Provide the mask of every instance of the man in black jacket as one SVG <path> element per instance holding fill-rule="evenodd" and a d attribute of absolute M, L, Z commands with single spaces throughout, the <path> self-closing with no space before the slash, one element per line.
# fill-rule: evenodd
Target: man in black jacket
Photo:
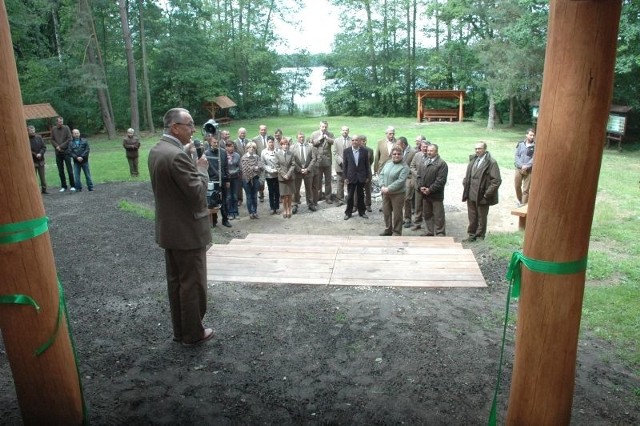
<path fill-rule="evenodd" d="M 417 172 L 416 187 L 419 189 L 422 200 L 423 212 L 423 216 L 426 226 L 426 231 L 422 236 L 446 236 L 444 201 L 444 190 L 448 176 L 448 164 L 438 155 L 438 145 L 432 144 L 426 148 L 427 157 L 419 166 Z"/>
<path fill-rule="evenodd" d="M 343 152 L 343 175 L 348 188 L 347 205 L 345 212 L 344 220 L 348 220 L 352 215 L 354 200 L 354 196 L 357 192 L 357 209 L 360 217 L 367 219 L 364 195 L 364 187 L 367 182 L 371 181 L 372 174 L 369 159 L 369 151 L 361 147 L 364 138 L 361 136 L 354 136 L 351 142 L 352 146 L 347 148 Z"/>
<path fill-rule="evenodd" d="M 462 241 L 471 242 L 485 238 L 487 225 L 487 219 L 490 206 L 498 203 L 498 190 L 501 183 L 500 171 L 496 161 L 495 161 L 487 150 L 487 146 L 485 142 L 480 142 L 475 145 L 475 155 L 470 156 L 470 160 L 463 183 L 463 193 L 462 202 L 467 201 L 469 223 L 467 231 L 469 237 Z"/>
<path fill-rule="evenodd" d="M 219 144 L 217 139 L 210 133 L 206 133 L 205 138 L 209 147 L 204 153 L 208 161 L 208 165 L 209 185 L 213 187 L 213 192 L 208 200 L 209 207 L 219 207 L 222 218 L 222 225 L 226 227 L 231 227 L 228 217 L 228 212 L 226 200 L 227 192 L 230 186 L 228 171 L 227 155 L 225 149 L 219 149 Z M 217 213 L 212 213 L 212 225 L 214 228 L 217 224 Z M 211 197 L 218 198 L 216 199 L 209 199 Z"/>

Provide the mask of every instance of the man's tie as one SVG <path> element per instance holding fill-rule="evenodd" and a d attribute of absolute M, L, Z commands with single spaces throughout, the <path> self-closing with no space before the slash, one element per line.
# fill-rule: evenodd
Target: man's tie
<path fill-rule="evenodd" d="M 306 159 L 305 146 L 303 145 L 301 145 L 301 149 L 302 159 L 303 164 L 307 163 L 306 162 L 305 157 Z"/>

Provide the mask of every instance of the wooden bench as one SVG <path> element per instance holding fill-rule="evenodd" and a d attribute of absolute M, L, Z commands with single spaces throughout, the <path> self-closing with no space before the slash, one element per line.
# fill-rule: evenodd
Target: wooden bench
<path fill-rule="evenodd" d="M 511 214 L 519 217 L 519 228 L 520 230 L 524 230 L 526 226 L 526 219 L 527 215 L 528 205 L 524 205 L 511 211 Z"/>
<path fill-rule="evenodd" d="M 458 113 L 460 112 L 456 109 L 428 109 L 423 112 L 423 119 L 426 119 L 427 121 L 438 120 L 447 120 L 451 122 L 455 120 L 457 121 L 459 118 Z"/>

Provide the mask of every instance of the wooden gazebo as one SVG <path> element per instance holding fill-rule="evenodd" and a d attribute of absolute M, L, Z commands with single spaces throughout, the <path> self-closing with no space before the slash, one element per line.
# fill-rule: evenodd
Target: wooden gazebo
<path fill-rule="evenodd" d="M 204 107 L 209 111 L 211 118 L 215 119 L 219 124 L 227 124 L 231 122 L 231 118 L 229 116 L 229 110 L 232 108 L 237 106 L 236 103 L 226 96 L 217 96 L 210 101 L 205 103 Z"/>
<path fill-rule="evenodd" d="M 465 93 L 465 90 L 416 90 L 417 102 L 417 119 L 419 123 L 424 120 L 431 121 L 435 120 L 439 121 L 446 120 L 451 122 L 454 121 L 462 122 L 464 118 L 463 106 Z M 427 108 L 425 104 L 427 99 L 450 99 L 458 102 L 458 108 Z"/>
<path fill-rule="evenodd" d="M 52 118 L 58 117 L 58 114 L 52 106 L 48 103 L 43 103 L 39 104 L 23 105 L 24 116 L 26 121 L 40 119 L 48 119 L 48 128 L 44 131 L 37 132 L 44 138 L 49 138 L 51 133 L 52 122 Z"/>

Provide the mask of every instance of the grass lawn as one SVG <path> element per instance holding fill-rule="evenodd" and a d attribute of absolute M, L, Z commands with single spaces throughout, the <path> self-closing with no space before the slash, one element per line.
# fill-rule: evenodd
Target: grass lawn
<path fill-rule="evenodd" d="M 639 192 L 640 166 L 640 142 L 627 143 L 622 153 L 611 149 L 605 152 L 602 165 L 591 237 L 586 288 L 583 309 L 583 326 L 605 339 L 613 342 L 620 356 L 636 369 L 640 368 L 640 268 L 640 204 Z M 466 163 L 475 143 L 481 140 L 487 142 L 491 153 L 503 169 L 512 167 L 514 149 L 517 141 L 523 139 L 527 126 L 486 131 L 484 122 L 418 124 L 414 118 L 329 117 L 330 130 L 339 135 L 341 125 L 348 125 L 352 134 L 365 134 L 372 148 L 383 136 L 388 125 L 395 126 L 397 137 L 405 135 L 412 146 L 417 135 L 424 134 L 430 141 L 439 145 L 442 156 L 450 163 Z M 148 182 L 149 178 L 146 162 L 149 149 L 157 142 L 158 135 L 143 135 L 140 159 L 140 177 L 130 178 L 121 139 L 109 140 L 102 136 L 88 137 L 91 148 L 90 165 L 95 183 L 139 180 Z M 276 128 L 281 128 L 286 136 L 293 136 L 300 130 L 307 135 L 318 129 L 319 118 L 283 117 L 236 121 L 222 128 L 230 130 L 231 136 L 235 140 L 239 126 L 247 128 L 249 138 L 257 135 L 258 124 L 266 124 L 271 135 Z M 499 257 L 509 258 L 512 252 L 522 246 L 523 233 L 514 232 L 493 236 L 488 243 Z M 49 148 L 47 154 L 47 179 L 52 191 L 57 190 L 59 184 L 53 151 Z M 199 129 L 193 138 L 202 139 Z"/>

